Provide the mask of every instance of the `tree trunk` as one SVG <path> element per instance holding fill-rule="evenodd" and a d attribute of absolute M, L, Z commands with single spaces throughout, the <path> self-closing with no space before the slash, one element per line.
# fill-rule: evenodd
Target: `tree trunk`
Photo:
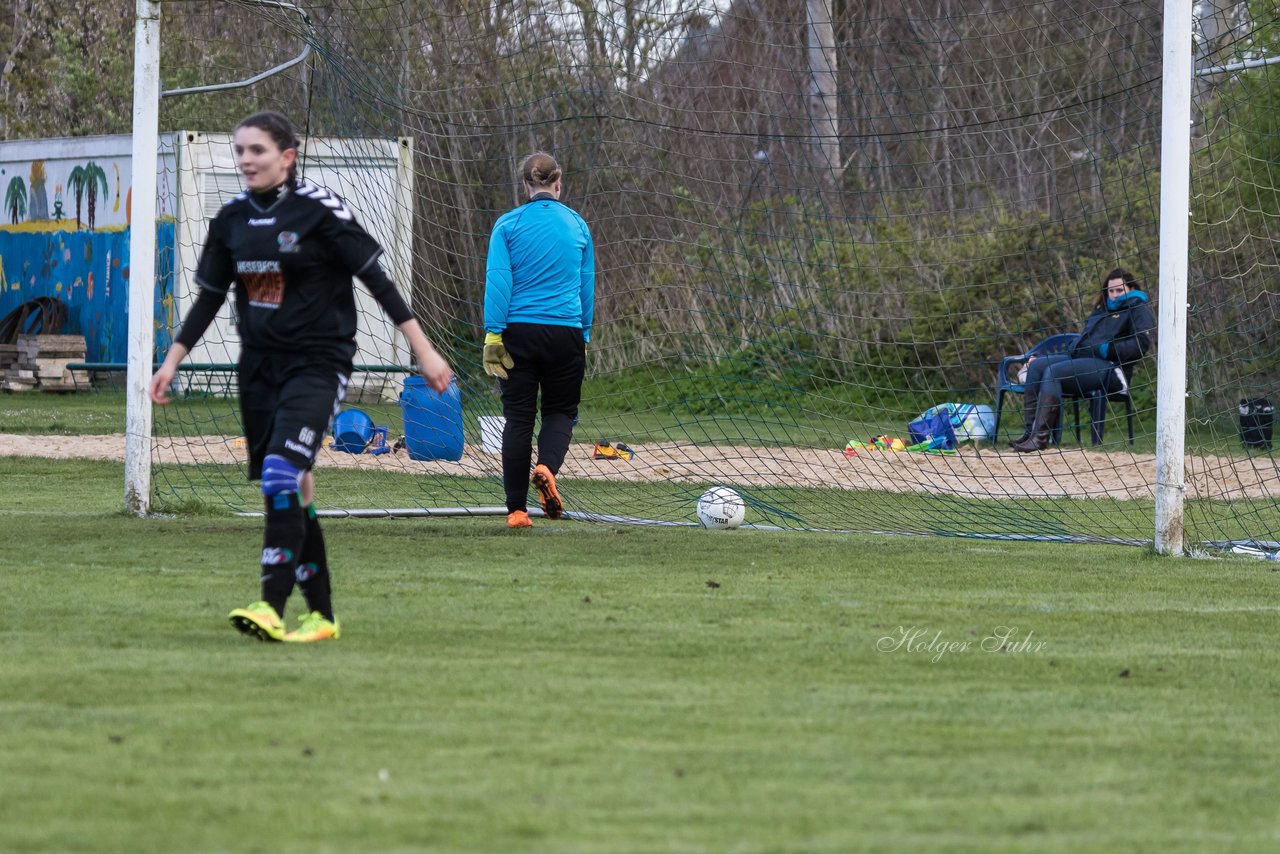
<path fill-rule="evenodd" d="M 807 28 L 809 72 L 809 115 L 811 129 L 814 167 L 826 187 L 834 188 L 840 185 L 841 160 L 838 131 L 837 64 L 831 6 L 831 0 L 807 0 L 808 21 Z"/>

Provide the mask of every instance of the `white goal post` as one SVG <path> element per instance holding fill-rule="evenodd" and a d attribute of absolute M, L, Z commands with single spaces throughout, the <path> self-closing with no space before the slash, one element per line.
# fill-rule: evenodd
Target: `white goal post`
<path fill-rule="evenodd" d="M 1154 542 L 1157 552 L 1180 556 L 1184 550 L 1184 456 L 1187 382 L 1186 364 L 1190 183 L 1191 90 L 1193 69 L 1192 32 L 1192 0 L 1166 0 L 1162 48 L 1164 60 L 1162 86 L 1159 281 L 1157 340 L 1156 498 Z"/>
<path fill-rule="evenodd" d="M 150 510 L 151 488 L 152 415 L 147 386 L 153 370 L 157 176 L 159 117 L 161 4 L 155 0 L 137 0 L 136 11 L 132 160 L 134 175 L 134 204 L 130 236 L 130 258 L 131 274 L 128 299 L 129 321 L 126 388 L 125 508 L 130 513 L 145 515 Z"/>

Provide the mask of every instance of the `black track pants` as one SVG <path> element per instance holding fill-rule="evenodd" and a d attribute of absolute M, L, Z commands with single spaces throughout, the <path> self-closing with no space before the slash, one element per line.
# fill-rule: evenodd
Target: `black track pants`
<path fill-rule="evenodd" d="M 540 324 L 511 323 L 503 333 L 503 343 L 515 364 L 508 372 L 508 379 L 500 382 L 506 424 L 503 435 L 503 478 L 508 512 L 527 509 L 529 482 L 532 459 L 532 440 L 540 399 L 541 425 L 538 435 L 538 462 L 547 466 L 554 475 L 559 472 L 569 447 L 573 424 L 577 417 L 585 368 L 585 346 L 581 328 Z"/>

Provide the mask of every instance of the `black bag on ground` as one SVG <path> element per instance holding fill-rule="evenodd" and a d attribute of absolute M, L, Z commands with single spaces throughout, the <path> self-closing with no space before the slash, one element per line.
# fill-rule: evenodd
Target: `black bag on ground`
<path fill-rule="evenodd" d="M 1269 451 L 1272 446 L 1274 407 L 1266 398 L 1256 398 L 1254 399 L 1241 399 L 1239 404 L 1240 436 L 1242 446 L 1246 448 L 1264 448 Z"/>

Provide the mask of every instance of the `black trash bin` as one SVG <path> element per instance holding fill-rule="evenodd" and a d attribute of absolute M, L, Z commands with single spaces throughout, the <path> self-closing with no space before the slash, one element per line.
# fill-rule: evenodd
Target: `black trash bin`
<path fill-rule="evenodd" d="M 1266 398 L 1255 398 L 1253 399 L 1241 399 L 1239 404 L 1240 436 L 1242 447 L 1271 450 L 1272 446 L 1274 407 Z"/>

